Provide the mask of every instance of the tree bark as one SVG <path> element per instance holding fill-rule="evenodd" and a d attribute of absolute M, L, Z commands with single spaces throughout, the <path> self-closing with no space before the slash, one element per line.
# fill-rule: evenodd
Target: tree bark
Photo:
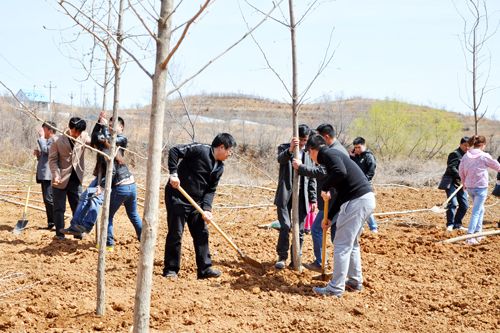
<path fill-rule="evenodd" d="M 120 45 L 123 40 L 123 24 L 124 0 L 120 0 L 118 17 L 117 38 L 119 42 L 117 46 L 115 64 L 115 82 L 114 87 L 113 120 L 113 125 L 111 131 L 111 138 L 109 152 L 110 159 L 107 162 L 107 167 L 105 179 L 105 188 L 103 205 L 101 219 L 101 226 L 99 242 L 98 267 L 97 270 L 97 306 L 96 315 L 104 315 L 105 311 L 105 267 L 106 245 L 107 231 L 109 219 L 109 211 L 111 192 L 113 168 L 114 168 L 114 159 L 116 151 L 116 144 L 118 121 L 120 79 L 121 55 L 122 50 Z"/>
<path fill-rule="evenodd" d="M 299 137 L 298 130 L 298 77 L 297 62 L 295 22 L 293 4 L 293 0 L 289 0 L 290 22 L 291 39 L 292 49 L 292 101 L 293 123 L 293 137 L 297 138 Z M 298 170 L 293 169 L 292 217 L 292 246 L 293 266 L 296 271 L 301 271 L 300 241 L 299 232 L 299 179 Z M 293 153 L 295 158 L 300 159 L 299 147 L 296 146 Z"/>
<path fill-rule="evenodd" d="M 158 184 L 160 184 L 163 129 L 164 115 L 166 107 L 166 85 L 168 64 L 162 65 L 169 55 L 171 28 L 171 15 L 173 8 L 173 0 L 162 0 L 158 25 L 156 65 L 153 81 L 152 109 L 150 119 L 148 158 L 147 170 L 145 203 L 140 251 L 139 257 L 135 299 L 133 333 L 148 332 L 149 328 L 150 306 L 153 266 L 158 224 L 158 217 L 159 197 Z"/>

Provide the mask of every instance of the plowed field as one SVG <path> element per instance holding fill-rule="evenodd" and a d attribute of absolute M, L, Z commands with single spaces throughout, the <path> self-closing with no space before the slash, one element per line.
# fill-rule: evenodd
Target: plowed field
<path fill-rule="evenodd" d="M 178 279 L 162 278 L 164 243 L 167 231 L 165 209 L 162 201 L 155 257 L 150 324 L 152 332 L 428 332 L 500 332 L 500 236 L 491 236 L 476 245 L 437 243 L 441 240 L 465 234 L 464 231 L 445 232 L 445 216 L 430 211 L 377 217 L 380 233 L 363 232 L 360 240 L 365 283 L 360 293 L 344 293 L 343 299 L 317 297 L 312 291 L 312 286 L 324 286 L 326 282 L 312 281 L 313 271 L 275 270 L 277 231 L 257 228 L 277 219 L 275 207 L 271 206 L 274 192 L 260 188 L 219 186 L 215 202 L 221 209 L 214 210 L 214 219 L 246 255 L 264 264 L 265 270 L 259 270 L 237 259 L 237 254 L 211 226 L 210 245 L 214 267 L 224 272 L 219 278 L 197 281 L 192 240 L 187 229 L 183 241 L 182 264 Z M 115 218 L 115 251 L 106 255 L 106 314 L 99 317 L 95 315 L 97 253 L 93 234 L 80 241 L 70 238 L 63 241 L 54 238 L 54 233 L 36 229 L 46 223 L 44 212 L 28 209 L 28 227 L 20 236 L 10 233 L 17 221 L 22 218 L 23 207 L 0 201 L 0 330 L 7 332 L 91 332 L 95 331 L 130 332 L 132 325 L 139 245 L 132 226 L 122 207 Z M 431 189 L 406 189 L 376 187 L 377 213 L 423 209 L 442 204 L 446 198 L 442 191 Z M 484 221 L 484 231 L 496 230 L 500 215 L 500 205 L 494 197 L 488 197 Z M 311 236 L 306 234 L 302 262 L 312 262 L 313 255 Z M 227 209 L 229 204 L 238 206 L 255 205 L 259 207 Z M 328 248 L 331 261 L 333 248 L 329 241 Z M 470 216 L 470 209 L 464 220 L 467 226 Z M 27 194 L 12 192 L 8 193 L 22 197 Z M 34 193 L 33 198 L 41 200 L 41 195 Z"/>

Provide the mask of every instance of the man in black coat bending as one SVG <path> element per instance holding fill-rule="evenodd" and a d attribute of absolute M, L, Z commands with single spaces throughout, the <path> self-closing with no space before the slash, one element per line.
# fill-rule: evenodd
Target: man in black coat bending
<path fill-rule="evenodd" d="M 306 152 L 304 152 L 304 148 L 311 131 L 307 125 L 299 125 L 299 138 L 293 138 L 291 143 L 283 143 L 278 148 L 278 156 L 277 160 L 280 165 L 278 185 L 274 203 L 277 207 L 278 219 L 280 223 L 280 232 L 277 246 L 278 260 L 274 266 L 279 269 L 284 269 L 288 257 L 289 241 L 289 233 L 291 229 L 291 219 L 293 174 L 292 160 L 294 147 L 299 146 L 302 163 L 311 167 L 314 163 Z M 316 179 L 304 176 L 300 176 L 299 181 L 299 227 L 300 247 L 302 248 L 304 233 L 305 220 L 309 211 L 309 203 L 313 204 L 311 210 L 316 211 Z"/>
<path fill-rule="evenodd" d="M 168 232 L 166 240 L 163 277 L 176 278 L 180 268 L 181 254 L 181 245 L 184 228 L 186 221 L 192 236 L 195 250 L 198 280 L 217 277 L 223 273 L 219 270 L 213 270 L 208 240 L 209 234 L 207 226 L 212 217 L 211 211 L 213 198 L 219 181 L 224 171 L 224 161 L 231 155 L 236 143 L 233 137 L 227 133 L 221 133 L 216 136 L 211 145 L 199 143 L 193 143 L 174 147 L 170 149 L 168 163 L 171 178 L 165 188 L 165 200 L 167 211 Z M 189 201 L 177 189 L 180 185 L 204 211 L 207 217 L 203 217 Z"/>

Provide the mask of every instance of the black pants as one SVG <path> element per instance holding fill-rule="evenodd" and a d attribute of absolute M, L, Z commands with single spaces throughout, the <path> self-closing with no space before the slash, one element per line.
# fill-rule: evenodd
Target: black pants
<path fill-rule="evenodd" d="M 208 241 L 209 233 L 207 226 L 200 213 L 182 195 L 177 189 L 167 185 L 165 189 L 165 200 L 167 212 L 168 231 L 166 239 L 164 263 L 164 274 L 171 272 L 179 273 L 180 267 L 182 238 L 186 221 L 193 240 L 196 259 L 198 277 L 203 276 L 208 272 L 212 265 L 211 256 L 209 250 L 209 245 Z"/>
<path fill-rule="evenodd" d="M 54 224 L 53 209 L 53 193 L 52 189 L 51 180 L 38 180 L 41 184 L 43 199 L 46 209 L 47 223 L 48 227 L 52 227 L 56 224 Z"/>
<path fill-rule="evenodd" d="M 276 249 L 279 256 L 284 257 L 286 260 L 288 257 L 288 249 L 291 248 L 289 239 L 289 235 L 291 228 L 291 212 L 293 199 L 291 195 L 289 201 L 286 207 L 277 207 L 278 219 L 280 223 L 280 230 L 278 242 Z M 301 250 L 304 238 L 304 231 L 305 223 L 308 211 L 306 207 L 303 190 L 301 188 L 299 195 L 299 229 L 300 248 Z M 292 249 L 291 251 L 292 255 L 293 253 Z"/>
<path fill-rule="evenodd" d="M 65 236 L 59 231 L 65 228 L 64 215 L 66 208 L 66 197 L 67 197 L 73 215 L 78 205 L 79 199 L 82 192 L 82 188 L 80 182 L 77 180 L 70 180 L 65 189 L 59 189 L 52 186 L 53 198 L 53 216 L 56 229 L 56 234 L 59 236 Z"/>

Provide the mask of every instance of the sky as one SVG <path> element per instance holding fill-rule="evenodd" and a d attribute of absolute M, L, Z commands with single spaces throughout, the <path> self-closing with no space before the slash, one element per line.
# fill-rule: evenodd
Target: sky
<path fill-rule="evenodd" d="M 339 0 L 322 2 L 302 20 L 297 29 L 299 91 L 303 92 L 317 74 L 322 62 L 333 54 L 330 62 L 313 83 L 304 98 L 306 102 L 319 102 L 326 99 L 360 97 L 377 99 L 394 98 L 407 102 L 468 114 L 469 110 L 464 103 L 471 85 L 466 69 L 466 60 L 459 38 L 464 29 L 464 22 L 451 0 Z M 63 42 L 74 39 L 79 30 L 54 0 L 34 0 L 10 1 L 2 0 L 0 6 L 0 80 L 15 93 L 21 88 L 41 90 L 55 102 L 80 106 L 86 100 L 102 104 L 102 89 L 87 76 L 80 63 L 69 57 L 82 56 L 89 51 L 89 39 L 81 35 L 72 45 Z M 283 23 L 288 21 L 288 1 L 285 0 L 272 15 L 276 20 L 269 19 L 256 29 L 253 35 L 256 41 L 248 36 L 240 43 L 217 60 L 180 90 L 185 95 L 205 93 L 237 93 L 289 102 L 290 98 L 287 89 L 291 91 L 291 52 L 290 31 Z M 186 36 L 169 67 L 176 83 L 192 75 L 244 35 L 264 17 L 242 0 L 218 0 Z M 151 104 L 151 80 L 134 62 L 128 62 L 123 73 L 119 107 L 126 108 Z M 489 87 L 500 87 L 500 31 L 491 37 L 483 50 L 485 57 L 491 55 Z M 143 52 L 130 39 L 124 43 L 151 74 L 154 70 L 154 43 L 146 36 L 140 40 L 149 51 Z M 173 16 L 173 26 L 177 27 L 186 21 L 199 7 L 201 0 L 183 1 Z M 489 117 L 500 116 L 500 90 L 492 90 L 483 98 L 483 110 L 487 105 Z M 500 1 L 489 1 L 488 8 L 490 15 L 490 31 L 494 30 L 500 18 Z M 130 14 L 125 19 L 126 32 L 148 34 Z M 296 21 L 303 16 L 308 4 L 315 1 L 296 1 L 295 10 Z M 266 13 L 271 9 L 271 1 L 259 0 L 246 0 Z M 465 0 L 459 0 L 454 2 L 459 11 L 466 14 Z M 183 29 L 177 29 L 173 35 L 173 42 L 177 41 Z M 154 29 L 153 20 L 144 14 L 143 19 Z M 269 68 L 259 46 L 263 50 L 273 70 Z M 489 66 L 487 61 L 481 73 L 486 74 Z"/>

